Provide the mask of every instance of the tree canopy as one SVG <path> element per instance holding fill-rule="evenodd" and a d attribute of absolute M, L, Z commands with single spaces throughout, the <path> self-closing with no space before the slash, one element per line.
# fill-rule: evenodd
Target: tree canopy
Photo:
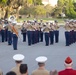
<path fill-rule="evenodd" d="M 62 17 L 62 13 L 63 14 L 67 15 L 65 16 L 71 18 L 76 18 L 76 0 L 59 0 L 57 1 L 57 5 L 54 7 L 53 7 L 50 5 L 49 4 L 45 6 L 42 4 L 42 0 L 0 0 L 0 13 L 1 11 L 0 15 L 2 12 L 3 16 L 2 14 L 3 18 L 9 18 L 7 17 L 11 14 L 15 14 L 17 17 L 20 13 L 20 15 L 30 15 L 37 16 L 35 15 L 39 16 L 37 15 L 41 16 L 45 16 L 48 17 L 46 16 L 50 17 L 48 16 L 57 17 Z"/>
<path fill-rule="evenodd" d="M 62 11 L 59 13 L 65 13 L 67 17 L 72 18 L 76 18 L 76 10 L 75 12 L 76 6 L 76 0 L 58 0 L 58 2 L 57 7 Z"/>

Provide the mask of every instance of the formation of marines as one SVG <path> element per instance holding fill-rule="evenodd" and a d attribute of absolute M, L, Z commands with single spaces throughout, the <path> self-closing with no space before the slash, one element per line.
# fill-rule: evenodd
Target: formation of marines
<path fill-rule="evenodd" d="M 22 26 L 21 30 L 23 35 L 23 42 L 27 41 L 26 40 L 26 35 L 27 33 L 28 40 L 28 44 L 29 46 L 33 44 L 40 43 L 38 42 L 43 42 L 43 37 L 45 36 L 45 44 L 47 47 L 50 43 L 50 45 L 54 44 L 54 36 L 55 38 L 55 42 L 58 43 L 59 41 L 59 29 L 58 31 L 59 27 L 58 24 L 55 20 L 54 25 L 53 22 L 47 23 L 49 22 L 43 23 L 41 19 L 40 21 L 41 22 L 33 21 L 34 22 L 30 21 L 25 22 L 27 21 L 25 21 Z M 43 35 L 44 33 L 44 36 Z"/>
<path fill-rule="evenodd" d="M 13 21 L 13 22 L 5 20 L 6 21 L 2 20 L 0 24 L 0 35 L 1 39 L 0 40 L 3 42 L 8 42 L 8 45 L 12 45 L 13 43 L 13 49 L 16 50 L 17 50 L 17 46 L 18 38 L 18 28 L 16 24 L 16 21 Z"/>
<path fill-rule="evenodd" d="M 65 36 L 66 42 L 66 46 L 70 46 L 72 44 L 76 42 L 76 20 L 69 20 L 67 21 L 66 22 L 64 27 L 65 29 Z"/>
<path fill-rule="evenodd" d="M 53 45 L 54 43 L 58 43 L 59 41 L 59 30 L 60 26 L 59 26 L 57 21 L 55 20 L 53 23 L 52 21 L 48 22 L 43 22 L 42 18 L 39 22 L 37 20 L 29 21 L 24 21 L 20 28 L 21 29 L 21 33 L 23 36 L 23 42 L 26 42 L 26 36 L 28 41 L 28 46 L 30 46 L 37 43 L 45 41 L 45 46 Z M 19 33 L 19 29 L 17 25 L 16 26 L 17 22 L 16 21 L 10 22 L 12 21 L 4 20 L 6 21 L 2 20 L 0 23 L 0 41 L 4 42 L 8 42 L 8 45 L 12 45 L 13 43 L 13 49 L 16 50 L 17 50 L 17 46 L 19 34 L 17 33 Z M 76 42 L 76 20 L 69 20 L 67 21 L 66 21 L 64 26 L 65 30 L 65 40 L 66 46 L 72 45 L 71 44 Z"/>

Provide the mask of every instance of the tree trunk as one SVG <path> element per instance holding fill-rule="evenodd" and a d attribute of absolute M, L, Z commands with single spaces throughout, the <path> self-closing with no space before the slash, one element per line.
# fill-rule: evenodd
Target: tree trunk
<path fill-rule="evenodd" d="M 8 9 L 7 7 L 5 14 L 4 19 L 8 18 Z"/>

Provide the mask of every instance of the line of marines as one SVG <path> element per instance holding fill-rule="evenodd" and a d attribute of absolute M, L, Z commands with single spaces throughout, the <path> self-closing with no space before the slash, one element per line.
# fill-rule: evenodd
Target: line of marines
<path fill-rule="evenodd" d="M 55 44 L 54 43 L 54 39 L 56 44 L 57 43 L 59 42 L 59 30 L 60 26 L 59 26 L 57 21 L 52 22 L 48 22 L 44 23 L 43 20 L 40 20 L 40 22 L 38 22 L 35 20 L 33 21 L 24 21 L 21 27 L 20 26 L 21 32 L 21 33 L 23 36 L 23 42 L 26 42 L 26 35 L 28 40 L 28 45 L 31 46 L 33 44 L 40 43 L 38 42 L 43 42 L 45 39 L 45 45 L 47 46 Z M 19 29 L 17 25 L 16 25 L 17 23 L 15 21 L 13 22 L 5 20 L 6 21 L 2 20 L 0 23 L 0 41 L 4 42 L 8 42 L 8 45 L 12 45 L 13 43 L 13 49 L 16 50 L 17 50 L 18 36 L 19 38 L 18 32 L 19 34 Z M 72 45 L 71 44 L 76 42 L 76 20 L 70 20 L 66 22 L 64 26 L 65 30 L 65 40 L 66 46 Z"/>
<path fill-rule="evenodd" d="M 76 20 L 70 20 L 66 21 L 64 28 L 65 28 L 65 34 L 66 46 L 70 46 L 72 44 L 76 42 Z"/>
<path fill-rule="evenodd" d="M 59 28 L 58 23 L 55 21 L 54 25 L 52 22 L 48 23 L 49 22 L 44 23 L 43 24 L 42 19 L 39 23 L 36 21 L 33 22 L 29 21 L 26 22 L 25 20 L 24 22 L 21 29 L 23 36 L 23 42 L 26 42 L 26 35 L 27 33 L 28 40 L 28 44 L 29 46 L 36 43 L 41 42 L 43 42 L 43 38 L 45 35 L 45 44 L 47 47 L 50 43 L 51 45 L 54 44 L 54 36 L 55 38 L 55 42 L 58 43 L 59 41 L 59 29 L 58 31 Z M 44 36 L 43 37 L 43 35 L 44 35 Z"/>
<path fill-rule="evenodd" d="M 0 35 L 1 39 L 0 40 L 3 42 L 8 42 L 8 45 L 12 45 L 13 43 L 13 49 L 16 50 L 17 50 L 17 46 L 18 38 L 18 28 L 16 24 L 16 21 L 13 22 L 5 20 L 6 21 L 2 20 L 0 23 Z"/>
<path fill-rule="evenodd" d="M 55 42 L 58 43 L 59 39 L 59 29 L 58 31 L 59 28 L 58 23 L 55 21 L 54 25 L 52 22 L 48 23 L 49 22 L 43 23 L 43 22 L 41 19 L 39 23 L 35 20 L 36 21 L 31 22 L 33 21 L 28 21 L 26 22 L 25 20 L 21 27 L 20 30 L 21 28 L 21 33 L 23 36 L 23 42 L 26 42 L 26 34 L 28 39 L 28 44 L 29 46 L 33 44 L 40 43 L 38 42 L 43 42 L 43 39 L 45 35 L 45 45 L 48 46 L 50 44 L 54 44 L 54 36 L 55 38 Z M 4 42 L 8 42 L 8 45 L 12 45 L 13 43 L 13 49 L 16 50 L 17 50 L 18 36 L 19 38 L 18 33 L 19 30 L 18 27 L 15 22 L 13 22 L 5 20 L 6 21 L 2 20 L 0 26 L 0 34 L 2 38 L 1 41 Z"/>

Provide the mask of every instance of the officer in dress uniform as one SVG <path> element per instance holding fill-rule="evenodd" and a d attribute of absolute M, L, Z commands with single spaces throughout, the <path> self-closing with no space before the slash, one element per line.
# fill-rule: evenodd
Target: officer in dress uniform
<path fill-rule="evenodd" d="M 10 70 L 14 72 L 17 74 L 15 75 L 21 75 L 20 72 L 20 66 L 24 58 L 24 55 L 20 54 L 15 54 L 13 57 L 14 61 L 15 59 L 16 64 L 17 65 Z"/>
<path fill-rule="evenodd" d="M 55 28 L 53 24 L 54 23 L 50 23 L 50 45 L 54 44 L 54 32 Z"/>
<path fill-rule="evenodd" d="M 26 42 L 26 26 L 27 24 L 25 20 L 24 23 L 22 25 L 21 29 L 23 37 L 23 42 Z"/>
<path fill-rule="evenodd" d="M 12 29 L 10 25 L 11 25 L 13 24 L 9 21 L 7 28 L 8 26 L 8 45 L 11 45 L 12 43 Z"/>
<path fill-rule="evenodd" d="M 59 41 L 59 32 L 58 28 L 59 30 L 58 22 L 56 20 L 54 24 L 55 30 L 54 29 L 55 39 L 55 43 L 58 43 Z"/>
<path fill-rule="evenodd" d="M 44 45 L 48 46 L 49 44 L 49 35 L 50 29 L 46 24 L 43 30 L 43 31 L 45 34 L 45 42 L 46 44 Z"/>
<path fill-rule="evenodd" d="M 37 57 L 36 60 L 38 63 L 39 68 L 33 71 L 31 75 L 50 75 L 50 72 L 49 71 L 45 69 L 45 63 L 47 59 L 47 57 L 43 56 L 39 56 L 41 57 Z"/>
<path fill-rule="evenodd" d="M 71 58 L 69 57 L 68 56 L 65 60 L 64 64 L 65 68 L 64 70 L 60 71 L 59 71 L 58 75 L 76 75 L 76 70 L 75 70 L 72 68 L 73 62 Z"/>
<path fill-rule="evenodd" d="M 12 24 L 13 36 L 13 49 L 16 50 L 17 50 L 18 38 L 18 28 L 16 24 L 18 22 L 14 21 Z"/>

